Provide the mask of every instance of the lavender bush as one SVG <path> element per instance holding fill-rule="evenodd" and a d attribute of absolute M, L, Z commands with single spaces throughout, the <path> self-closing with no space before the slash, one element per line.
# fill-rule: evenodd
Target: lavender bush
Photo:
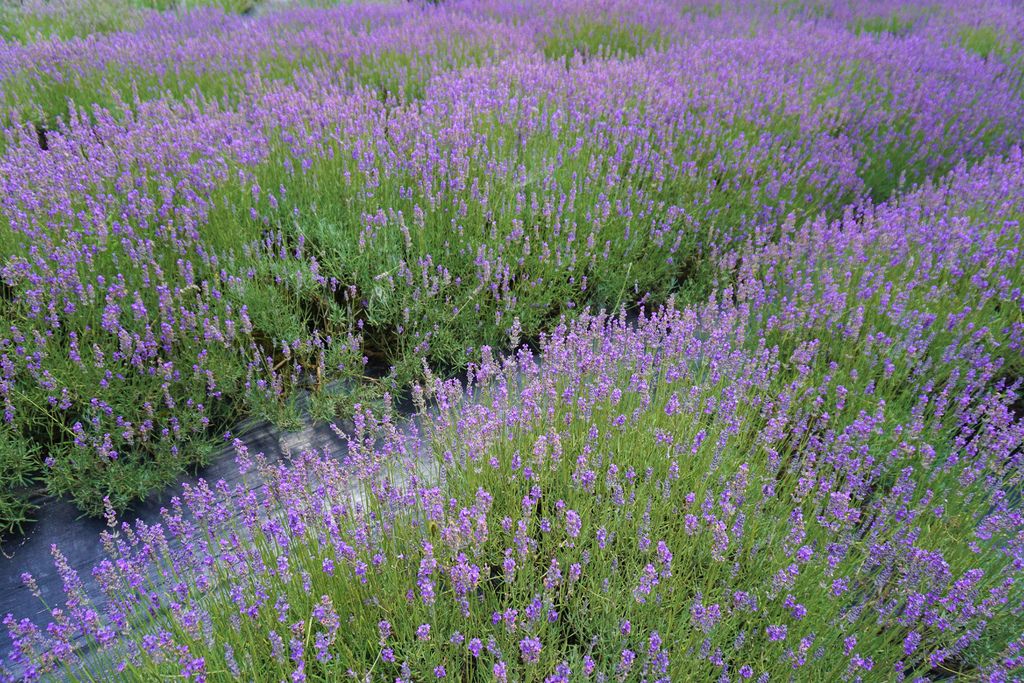
<path fill-rule="evenodd" d="M 216 8 L 224 12 L 242 13 L 255 9 L 256 0 L 13 0 L 0 6 L 0 41 L 25 44 L 55 38 L 59 40 L 93 35 L 137 30 L 151 21 L 161 21 L 158 12 L 185 11 L 208 7 Z"/>
<path fill-rule="evenodd" d="M 729 257 L 736 281 L 699 306 L 665 308 L 636 320 L 584 315 L 546 335 L 536 356 L 525 348 L 502 362 L 485 350 L 465 384 L 431 378 L 414 396 L 437 406 L 422 415 L 422 438 L 360 408 L 345 457 L 309 451 L 289 465 L 268 465 L 236 441 L 240 466 L 263 483 L 257 490 L 220 484 L 186 489 L 157 526 L 111 522 L 103 540 L 111 558 L 93 569 L 103 596 L 86 596 L 75 573 L 54 549 L 69 600 L 46 629 L 7 617 L 27 678 L 58 669 L 71 679 L 328 680 L 345 677 L 375 680 L 774 680 L 779 678 L 864 680 L 1013 679 L 1020 671 L 1024 521 L 1019 510 L 1024 426 L 1011 411 L 1020 384 L 998 381 L 1009 359 L 1020 357 L 1022 295 L 1019 241 L 1024 157 L 1017 151 L 853 218 L 788 227 L 775 247 L 754 236 L 741 258 Z"/>
<path fill-rule="evenodd" d="M 296 390 L 309 391 L 315 415 L 324 419 L 405 391 L 428 367 L 447 376 L 486 346 L 500 350 L 515 319 L 524 339 L 535 340 L 564 314 L 637 304 L 660 305 L 673 293 L 699 302 L 722 276 L 716 260 L 742 246 L 750 231 L 786 217 L 839 216 L 845 208 L 947 170 L 959 161 L 1006 149 L 1022 134 L 1024 108 L 1005 64 L 980 57 L 922 31 L 898 39 L 851 33 L 843 19 L 813 23 L 761 13 L 677 12 L 667 5 L 570 6 L 559 21 L 534 4 L 459 3 L 438 8 L 367 6 L 291 11 L 254 20 L 189 14 L 128 33 L 72 41 L 13 46 L 4 88 L 30 74 L 29 102 L 47 88 L 73 83 L 67 118 L 43 136 L 36 126 L 15 122 L 6 130 L 2 174 L 4 336 L 0 337 L 0 397 L 11 438 L 40 454 L 31 475 L 95 515 L 106 497 L 118 509 L 206 460 L 213 437 L 246 413 L 294 424 Z M 177 49 L 176 96 L 146 96 L 146 78 L 165 90 L 168 55 Z M 100 108 L 94 94 L 106 88 L 111 109 Z"/>
<path fill-rule="evenodd" d="M 1024 128 L 1020 51 L 1024 21 L 1012 5 L 792 2 L 723 5 L 574 0 L 559 6 L 507 0 L 293 9 L 249 19 L 218 12 L 146 13 L 126 30 L 0 42 L 0 330 L 0 531 L 28 519 L 27 492 L 39 485 L 108 520 L 104 560 L 86 583 L 56 547 L 52 552 L 65 589 L 44 625 L 14 614 L 4 620 L 14 644 L 2 676 L 12 680 L 500 680 L 1019 680 L 1024 674 L 1022 459 Z M 344 453 L 306 452 L 273 466 L 234 440 L 243 482 L 186 486 L 155 525 L 117 520 L 122 509 L 208 459 L 215 443 L 245 415 L 296 425 L 299 395 L 348 442 Z M 416 423 L 399 423 L 391 406 L 408 397 L 420 411 Z M 24 584 L 44 598 L 28 570 Z"/>

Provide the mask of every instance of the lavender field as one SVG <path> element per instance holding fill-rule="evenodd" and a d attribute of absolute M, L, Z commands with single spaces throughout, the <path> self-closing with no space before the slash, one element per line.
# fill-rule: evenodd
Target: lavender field
<path fill-rule="evenodd" d="M 0 8 L 0 526 L 5 540 L 24 538 L 55 498 L 108 523 L 94 568 L 52 547 L 59 599 L 15 553 L 0 565 L 39 598 L 39 612 L 7 615 L 0 680 L 251 681 L 992 681 L 1024 681 L 1024 6 L 1010 0 L 733 0 L 468 0 L 286 4 L 269 0 L 28 0 Z M 345 447 L 267 459 L 236 433 L 244 420 L 267 420 L 283 433 L 309 423 L 329 425 Z M 229 447 L 237 478 L 194 483 Z M 188 478 L 155 521 L 132 511 Z"/>

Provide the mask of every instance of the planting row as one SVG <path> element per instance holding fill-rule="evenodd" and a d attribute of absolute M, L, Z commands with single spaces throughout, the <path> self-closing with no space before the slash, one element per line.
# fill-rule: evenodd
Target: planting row
<path fill-rule="evenodd" d="M 887 43 L 908 37 L 955 51 L 962 49 L 998 63 L 1021 79 L 1020 49 L 1024 28 L 1013 5 L 1000 3 L 932 5 L 924 9 L 897 3 L 864 5 L 852 3 L 750 3 L 725 10 L 713 3 L 686 4 L 575 1 L 551 6 L 542 3 L 495 1 L 444 2 L 441 7 L 391 3 L 345 5 L 333 9 L 295 8 L 250 19 L 209 9 L 182 14 L 149 12 L 134 30 L 105 34 L 99 30 L 64 40 L 58 36 L 34 42 L 0 41 L 0 100 L 6 122 L 16 116 L 43 129 L 52 127 L 74 107 L 88 112 L 96 104 L 112 109 L 169 94 L 180 98 L 195 94 L 236 103 L 257 79 L 292 81 L 309 69 L 324 82 L 361 82 L 396 97 L 419 97 L 431 73 L 450 68 L 492 62 L 512 53 L 542 54 L 549 58 L 572 58 L 574 54 L 634 56 L 677 43 L 749 36 L 765 29 L 812 25 L 845 34 L 843 42 L 856 36 Z M 78 15 L 102 16 L 93 5 L 76 0 L 33 8 L 50 16 L 81 5 Z M 72 31 L 90 26 L 86 19 L 69 22 Z M 132 13 L 116 12 L 119 21 Z"/>
<path fill-rule="evenodd" d="M 442 35 L 466 45 L 491 33 L 494 25 L 442 9 L 363 37 L 377 57 L 341 73 L 359 77 L 321 81 L 318 70 L 296 70 L 290 83 L 253 81 L 232 106 L 203 98 L 139 100 L 119 110 L 76 111 L 40 142 L 37 129 L 11 126 L 0 168 L 2 182 L 0 396 L 3 407 L 2 524 L 10 528 L 26 517 L 25 484 L 36 480 L 97 515 L 106 496 L 118 509 L 206 459 L 211 439 L 242 414 L 259 413 L 286 425 L 295 420 L 294 391 L 309 390 L 315 417 L 331 419 L 354 404 L 401 393 L 429 367 L 442 374 L 456 371 L 484 345 L 503 347 L 513 324 L 531 341 L 567 312 L 664 301 L 674 291 L 699 301 L 718 277 L 717 257 L 741 244 L 749 231 L 787 216 L 840 215 L 844 207 L 944 171 L 959 161 L 1005 150 L 1024 133 L 1024 104 L 1005 65 L 923 37 L 884 39 L 806 23 L 767 25 L 753 37 L 693 39 L 630 58 L 547 59 L 511 38 L 492 54 L 500 63 L 470 66 Z M 394 55 L 427 38 L 440 48 L 409 61 Z M 351 16 L 389 24 L 392 9 L 362 8 Z M 416 98 L 380 96 L 412 88 Z"/>
<path fill-rule="evenodd" d="M 16 647 L 10 665 L 29 679 L 56 670 L 74 680 L 185 678 L 189 680 L 626 680 L 933 680 L 953 676 L 992 681 L 1012 680 L 1021 673 L 1024 531 L 1021 503 L 1024 425 L 1014 413 L 1024 333 L 1020 221 L 1024 213 L 1024 157 L 1018 149 L 1007 160 L 993 159 L 856 216 L 784 224 L 776 237 L 755 229 L 721 266 L 735 277 L 697 306 L 663 308 L 636 321 L 585 314 L 545 335 L 537 358 L 526 347 L 502 362 L 485 349 L 463 384 L 431 378 L 413 393 L 418 405 L 432 399 L 438 412 L 424 413 L 425 445 L 360 407 L 345 457 L 309 451 L 289 465 L 268 465 L 237 442 L 239 465 L 264 483 L 257 491 L 201 484 L 174 500 L 160 525 L 116 523 L 103 538 L 111 557 L 93 570 L 103 594 L 90 596 L 58 550 L 53 550 L 68 598 L 47 629 L 8 616 Z"/>
<path fill-rule="evenodd" d="M 208 7 L 217 8 L 223 12 L 248 13 L 257 7 L 259 0 L 18 0 L 0 6 L 0 41 L 25 44 L 48 39 L 64 40 L 76 37 L 137 30 L 168 18 L 174 9 L 183 12 Z"/>

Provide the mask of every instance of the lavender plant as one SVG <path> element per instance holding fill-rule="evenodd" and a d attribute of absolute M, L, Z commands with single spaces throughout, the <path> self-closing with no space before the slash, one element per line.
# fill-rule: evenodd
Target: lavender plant
<path fill-rule="evenodd" d="M 236 105 L 260 81 L 362 82 L 372 85 L 421 85 L 433 72 L 487 61 L 508 53 L 519 32 L 486 19 L 435 8 L 425 14 L 400 4 L 362 3 L 325 10 L 298 8 L 249 19 L 209 9 L 195 10 L 179 15 L 158 14 L 137 31 L 22 44 L 0 44 L 0 97 L 7 114 L 50 128 L 69 116 L 72 106 L 87 113 L 95 104 L 116 112 L 124 106 L 170 94 L 180 99 L 195 94 Z"/>
<path fill-rule="evenodd" d="M 103 539 L 111 558 L 94 569 L 102 595 L 89 595 L 57 549 L 53 552 L 69 598 L 47 629 L 8 616 L 18 664 L 28 679 L 58 670 L 71 679 L 328 680 L 336 678 L 502 680 L 771 680 L 783 677 L 855 680 L 1013 679 L 1020 671 L 1024 520 L 1019 512 L 1024 424 L 1011 410 L 1020 384 L 998 384 L 1005 360 L 1019 355 L 1022 303 L 1017 222 L 1024 156 L 1018 150 L 853 218 L 786 229 L 777 247 L 756 243 L 735 264 L 741 277 L 699 306 L 665 308 L 637 319 L 584 315 L 546 335 L 536 356 L 526 348 L 501 361 L 486 349 L 465 383 L 431 378 L 417 392 L 423 432 L 400 432 L 388 417 L 360 409 L 345 454 L 304 453 L 291 464 L 269 465 L 236 441 L 239 465 L 261 485 L 187 487 L 156 526 L 111 523 Z"/>
<path fill-rule="evenodd" d="M 86 3 L 75 0 L 63 0 L 56 2 L 45 2 L 38 0 L 21 0 L 0 6 L 0 39 L 10 42 L 26 43 L 50 37 L 61 39 L 97 33 L 105 33 L 137 29 L 142 22 L 144 15 L 138 12 L 133 12 L 131 7 L 110 1 Z"/>
<path fill-rule="evenodd" d="M 0 40 L 23 44 L 55 38 L 60 40 L 102 34 L 135 31 L 155 19 L 155 12 L 187 11 L 205 7 L 213 7 L 229 13 L 242 13 L 252 10 L 256 3 L 251 0 L 13 0 L 0 6 Z"/>
<path fill-rule="evenodd" d="M 588 16 L 581 5 L 560 25 L 541 7 L 496 2 L 410 10 L 383 6 L 288 11 L 249 22 L 215 13 L 160 19 L 135 33 L 74 41 L 12 46 L 3 88 L 29 75 L 28 101 L 67 81 L 73 85 L 66 118 L 44 135 L 26 123 L 9 126 L 0 166 L 3 270 L 0 390 L 5 422 L 20 441 L 42 445 L 33 472 L 52 493 L 71 496 L 84 511 L 98 515 L 106 497 L 118 510 L 205 460 L 215 437 L 245 413 L 294 424 L 296 391 L 306 390 L 319 417 L 406 391 L 429 367 L 445 375 L 459 370 L 484 347 L 507 348 L 507 331 L 516 319 L 524 339 L 535 340 L 566 313 L 664 302 L 675 292 L 697 302 L 722 281 L 717 259 L 743 245 L 752 231 L 786 217 L 839 216 L 845 206 L 947 170 L 959 161 L 1006 149 L 1021 136 L 1023 106 L 1003 66 L 922 34 L 897 40 L 853 36 L 844 24 L 764 21 L 750 38 L 751 14 L 679 13 L 668 5 L 612 4 Z M 186 58 L 180 71 L 168 70 L 168 53 Z M 25 69 L 50 54 L 52 69 Z M 631 48 L 617 41 L 627 34 L 639 41 Z"/>

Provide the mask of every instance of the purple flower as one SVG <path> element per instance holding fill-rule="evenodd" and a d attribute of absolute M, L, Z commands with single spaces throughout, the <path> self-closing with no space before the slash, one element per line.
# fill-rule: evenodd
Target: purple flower
<path fill-rule="evenodd" d="M 519 641 L 519 647 L 523 661 L 532 664 L 539 662 L 539 658 L 542 647 L 540 640 L 535 637 L 527 637 Z"/>
<path fill-rule="evenodd" d="M 920 633 L 912 630 L 905 638 L 903 644 L 903 651 L 908 657 L 916 651 L 921 639 Z"/>
<path fill-rule="evenodd" d="M 652 657 L 661 650 L 662 640 L 659 634 L 655 631 L 650 634 L 648 648 L 648 655 Z"/>
<path fill-rule="evenodd" d="M 630 670 L 636 657 L 635 653 L 628 649 L 624 649 L 621 653 L 620 660 L 617 669 L 620 674 L 625 674 Z"/>
<path fill-rule="evenodd" d="M 566 532 L 569 537 L 574 539 L 578 537 L 580 533 L 582 525 L 582 521 L 577 512 L 570 509 L 565 511 L 565 520 Z"/>

